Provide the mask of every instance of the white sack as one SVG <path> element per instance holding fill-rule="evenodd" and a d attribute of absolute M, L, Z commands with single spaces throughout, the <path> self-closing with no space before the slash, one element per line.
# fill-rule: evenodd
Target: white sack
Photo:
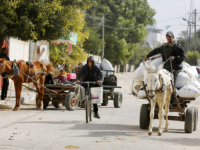
<path fill-rule="evenodd" d="M 150 62 L 150 66 L 154 66 L 156 69 L 161 63 L 162 65 L 162 57 L 160 58 L 155 59 Z"/>
<path fill-rule="evenodd" d="M 139 90 L 137 97 L 137 98 L 141 99 L 146 98 L 146 94 L 144 90 Z"/>
<path fill-rule="evenodd" d="M 191 85 L 195 87 L 199 90 L 200 90 L 200 83 L 197 79 L 196 81 L 190 81 L 192 82 L 188 85 Z"/>
<path fill-rule="evenodd" d="M 189 77 L 190 78 L 197 79 L 198 75 L 197 77 L 197 71 L 193 69 L 192 68 L 188 63 L 184 62 L 183 61 L 183 66 L 182 70 L 183 70 L 188 73 Z"/>
<path fill-rule="evenodd" d="M 141 80 L 139 80 L 135 78 L 134 80 L 133 78 L 132 87 L 132 91 L 136 94 L 138 94 L 140 87 L 143 85 Z"/>
<path fill-rule="evenodd" d="M 192 69 L 194 73 L 196 79 L 198 79 L 198 73 L 195 66 L 191 66 Z"/>
<path fill-rule="evenodd" d="M 102 70 L 112 70 L 113 71 L 114 70 L 111 64 L 108 60 L 104 58 L 102 62 L 101 61 L 101 65 L 100 65 Z"/>
<path fill-rule="evenodd" d="M 186 85 L 182 87 L 179 91 L 177 95 L 179 95 L 181 97 L 193 97 L 197 98 L 200 94 L 200 92 L 197 88 L 192 85 Z"/>
<path fill-rule="evenodd" d="M 184 72 L 181 72 L 177 75 L 175 87 L 178 88 L 180 88 L 184 86 L 185 85 L 189 84 L 189 78 L 188 74 Z"/>
<path fill-rule="evenodd" d="M 135 79 L 136 78 L 140 80 L 143 80 L 145 75 L 144 72 L 145 74 L 146 70 L 143 64 L 143 63 L 144 62 L 140 63 L 139 67 L 134 71 L 135 75 Z M 149 66 L 150 62 L 151 61 L 146 61 Z"/>

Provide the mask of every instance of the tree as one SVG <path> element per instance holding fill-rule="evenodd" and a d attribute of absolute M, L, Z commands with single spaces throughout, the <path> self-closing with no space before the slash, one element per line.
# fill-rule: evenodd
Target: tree
<path fill-rule="evenodd" d="M 77 44 L 72 46 L 72 51 L 71 55 L 68 55 L 68 49 L 67 44 L 63 44 L 57 45 L 50 44 L 50 59 L 54 66 L 55 68 L 56 66 L 56 64 L 61 64 L 65 63 L 69 65 L 70 64 L 69 68 L 68 66 L 68 71 L 71 72 L 71 71 L 77 64 L 86 60 L 87 56 L 87 54 L 82 47 L 85 40 L 88 39 L 89 33 L 88 31 L 82 32 L 84 31 L 79 31 L 78 33 L 77 31 L 79 42 Z M 83 16 L 82 19 L 83 20 L 84 20 Z"/>
<path fill-rule="evenodd" d="M 197 60 L 200 59 L 200 53 L 197 51 L 188 51 L 186 54 L 185 61 L 191 65 L 196 66 L 197 64 Z"/>
<path fill-rule="evenodd" d="M 190 40 L 187 34 L 187 31 L 181 31 L 181 34 L 180 32 L 178 39 L 177 37 L 177 42 L 182 45 L 184 50 L 186 51 L 184 52 L 190 51 L 194 51 L 195 47 L 194 33 L 192 34 L 191 35 Z M 197 31 L 197 41 L 196 39 L 197 43 L 197 47 L 196 47 L 198 52 L 200 52 L 200 29 L 198 30 Z M 189 43 L 190 41 L 190 45 Z"/>
<path fill-rule="evenodd" d="M 137 45 L 136 49 L 135 47 L 134 50 L 134 55 L 129 62 L 129 64 L 134 64 L 135 66 L 135 68 L 137 68 L 141 62 L 142 62 L 144 57 L 152 50 L 150 47 L 140 46 L 142 45 Z"/>
<path fill-rule="evenodd" d="M 81 20 L 82 14 L 81 10 L 87 8 L 89 4 L 89 0 L 58 0 L 21 0 L 15 1 L 5 0 L 1 0 L 0 3 L 0 44 L 0 51 L 2 46 L 3 42 L 6 37 L 17 37 L 23 40 L 32 40 L 36 41 L 41 40 L 53 40 L 57 39 L 61 37 L 68 37 L 70 32 L 77 32 L 82 29 L 83 23 Z"/>
<path fill-rule="evenodd" d="M 154 22 L 153 16 L 155 15 L 155 11 L 149 6 L 147 0 L 109 0 L 105 1 L 99 0 L 95 0 L 91 2 L 91 6 L 88 11 L 89 13 L 89 17 L 92 21 L 87 21 L 89 25 L 93 26 L 97 25 L 97 20 L 99 20 L 104 14 L 105 18 L 105 58 L 109 59 L 112 63 L 117 64 L 124 64 L 130 60 L 133 54 L 133 50 L 138 43 L 145 41 L 145 37 L 147 36 L 148 32 L 145 27 L 148 24 L 153 24 Z"/>
<path fill-rule="evenodd" d="M 92 54 L 99 55 L 100 51 L 101 52 L 103 44 L 103 40 L 101 38 L 101 34 L 97 33 L 96 30 L 93 29 L 86 24 L 85 23 L 84 30 L 85 32 L 89 32 L 89 38 L 85 40 L 85 43 L 84 41 L 83 46 L 86 52 Z"/>

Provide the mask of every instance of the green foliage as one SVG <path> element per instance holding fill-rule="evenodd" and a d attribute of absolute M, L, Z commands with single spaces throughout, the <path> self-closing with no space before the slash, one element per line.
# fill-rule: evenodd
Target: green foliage
<path fill-rule="evenodd" d="M 87 57 L 87 53 L 82 49 L 78 46 L 74 46 L 73 44 L 72 48 L 72 52 L 71 55 L 68 55 L 68 51 L 67 44 L 54 45 L 50 44 L 50 59 L 53 64 L 54 67 L 56 67 L 56 64 L 64 64 L 62 63 L 70 64 L 69 69 L 68 67 L 68 71 L 71 72 L 72 69 L 79 63 L 85 61 Z"/>
<path fill-rule="evenodd" d="M 186 56 L 185 61 L 191 65 L 196 66 L 197 64 L 197 60 L 200 59 L 200 53 L 197 51 L 188 51 L 186 54 Z"/>
<path fill-rule="evenodd" d="M 135 65 L 135 67 L 136 69 L 138 65 L 139 67 L 139 64 L 143 61 L 144 57 L 152 50 L 150 47 L 141 46 L 139 45 L 135 48 L 134 49 L 134 55 L 129 62 L 129 64 Z"/>
<path fill-rule="evenodd" d="M 86 52 L 92 54 L 99 55 L 100 51 L 101 52 L 103 44 L 103 40 L 101 38 L 101 34 L 98 33 L 86 24 L 85 24 L 84 28 L 84 32 L 89 32 L 89 38 L 85 40 L 85 43 L 84 41 L 83 46 Z"/>
<path fill-rule="evenodd" d="M 102 17 L 104 13 L 106 19 L 105 20 L 105 57 L 113 63 L 115 64 L 119 64 L 123 65 L 128 62 L 134 54 L 133 50 L 136 46 L 137 43 L 145 42 L 145 38 L 148 34 L 148 32 L 145 28 L 147 24 L 153 24 L 155 20 L 153 18 L 155 11 L 151 8 L 146 0 L 103 0 L 105 1 L 99 0 L 94 0 L 91 2 L 91 6 L 88 11 L 91 16 L 96 17 Z M 90 16 L 90 20 L 91 21 L 87 21 L 89 25 L 94 26 L 96 21 L 92 20 Z M 125 28 L 133 28 L 130 30 Z"/>
<path fill-rule="evenodd" d="M 82 20 L 80 19 L 83 15 L 81 11 L 82 9 L 86 9 L 89 5 L 89 0 L 48 0 L 17 0 L 13 1 L 7 0 L 1 0 L 0 3 L 0 44 L 1 48 L 2 40 L 6 37 L 17 37 L 23 40 L 32 40 L 36 41 L 41 40 L 53 40 L 57 39 L 61 37 L 68 37 L 70 32 L 77 32 L 82 29 L 82 27 L 84 24 Z"/>

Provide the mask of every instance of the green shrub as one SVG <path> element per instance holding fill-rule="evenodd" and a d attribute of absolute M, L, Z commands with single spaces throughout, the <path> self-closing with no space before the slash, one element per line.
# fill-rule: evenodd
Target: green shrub
<path fill-rule="evenodd" d="M 188 51 L 185 56 L 186 56 L 185 61 L 191 65 L 194 66 L 198 65 L 197 64 L 197 60 L 200 59 L 200 53 L 197 51 Z"/>

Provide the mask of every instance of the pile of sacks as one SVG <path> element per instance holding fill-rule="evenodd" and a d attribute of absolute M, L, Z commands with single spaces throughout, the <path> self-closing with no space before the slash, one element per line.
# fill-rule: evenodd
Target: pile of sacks
<path fill-rule="evenodd" d="M 176 82 L 175 85 L 177 92 L 177 96 L 182 97 L 193 97 L 198 98 L 196 97 L 200 96 L 200 82 L 198 79 L 198 74 L 195 66 L 190 66 L 188 63 L 184 62 L 183 63 L 183 68 L 179 73 L 177 76 Z M 135 70 L 133 76 L 134 74 L 132 85 L 132 93 L 136 96 L 141 99 L 146 97 L 145 91 L 142 88 L 143 84 L 142 83 L 143 80 L 146 85 L 146 81 L 145 81 L 147 73 L 143 65 L 143 63 L 140 63 L 140 66 Z M 147 63 L 149 66 L 157 68 L 162 62 L 162 56 L 151 61 L 147 61 Z"/>

